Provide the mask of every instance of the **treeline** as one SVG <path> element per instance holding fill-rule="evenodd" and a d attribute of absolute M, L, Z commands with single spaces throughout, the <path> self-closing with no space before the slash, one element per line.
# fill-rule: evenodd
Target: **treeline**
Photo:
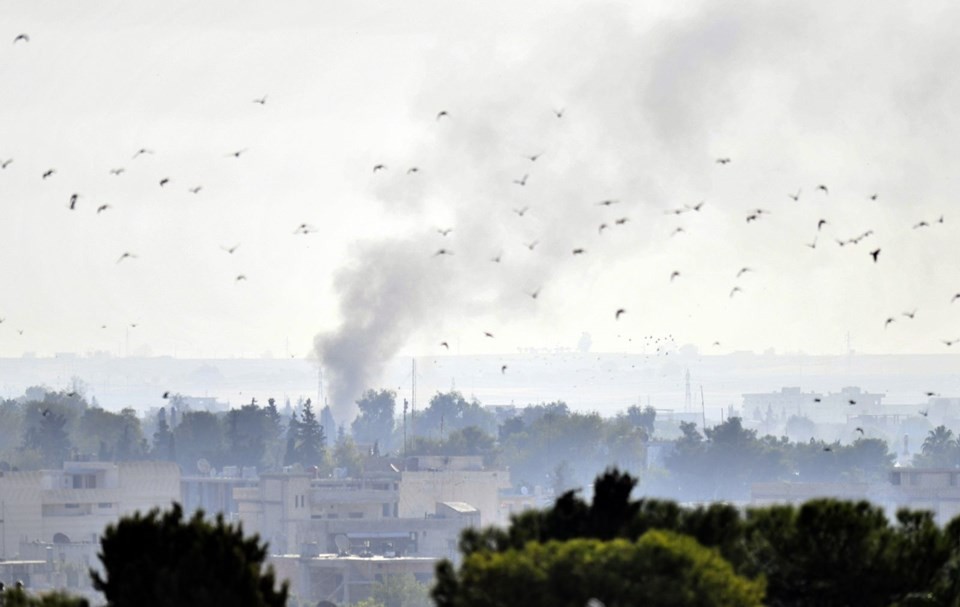
<path fill-rule="evenodd" d="M 328 475 L 337 467 L 354 474 L 360 471 L 362 457 L 351 437 L 339 431 L 332 441 L 309 400 L 279 410 L 273 398 L 261 407 L 255 402 L 221 413 L 190 410 L 177 395 L 169 396 L 168 405 L 142 418 L 130 407 L 117 412 L 106 411 L 94 402 L 90 403 L 77 391 L 52 391 L 32 387 L 22 398 L 0 401 L 0 469 L 20 469 L 59 468 L 64 460 L 89 459 L 112 461 L 158 460 L 177 462 L 186 473 L 200 472 L 198 462 L 206 461 L 211 467 L 246 466 L 269 470 L 296 464 L 315 468 Z"/>
<path fill-rule="evenodd" d="M 637 479 L 612 469 L 596 479 L 593 501 L 588 504 L 572 491 L 560 496 L 553 507 L 514 516 L 508 529 L 465 530 L 459 546 L 464 559 L 457 569 L 448 560 L 438 565 L 438 581 L 432 593 L 438 607 L 476 607 L 508 604 L 541 605 L 770 605 L 774 606 L 925 605 L 949 606 L 960 604 L 960 516 L 941 529 L 934 523 L 931 512 L 900 510 L 892 522 L 883 510 L 866 502 L 846 502 L 828 499 L 810 501 L 801 506 L 781 505 L 742 510 L 723 502 L 689 509 L 671 501 L 630 498 Z"/>

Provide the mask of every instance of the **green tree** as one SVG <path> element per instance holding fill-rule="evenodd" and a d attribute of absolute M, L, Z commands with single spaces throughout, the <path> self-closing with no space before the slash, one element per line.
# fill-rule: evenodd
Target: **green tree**
<path fill-rule="evenodd" d="M 22 589 L 14 587 L 3 591 L 0 595 L 0 604 L 4 607 L 88 607 L 88 601 L 80 597 L 74 597 L 59 591 L 36 596 L 29 594 Z"/>
<path fill-rule="evenodd" d="M 298 430 L 296 452 L 299 463 L 310 466 L 323 463 L 326 444 L 326 438 L 323 426 L 319 422 L 313 410 L 311 400 L 307 399 L 303 406 L 301 419 L 297 426 Z"/>
<path fill-rule="evenodd" d="M 220 421 L 213 413 L 206 411 L 187 411 L 182 416 L 181 421 L 173 431 L 175 441 L 177 449 L 177 460 L 183 470 L 195 470 L 197 461 L 204 458 L 218 467 L 226 463 L 223 454 L 223 432 Z"/>
<path fill-rule="evenodd" d="M 438 579 L 432 595 L 438 607 L 479 607 L 507 605 L 582 607 L 594 599 L 609 607 L 636 605 L 665 606 L 742 606 L 761 605 L 764 595 L 764 580 L 750 580 L 736 574 L 732 566 L 716 551 L 703 547 L 692 538 L 667 531 L 650 530 L 637 541 L 618 539 L 606 541 L 591 539 L 573 539 L 568 541 L 530 542 L 520 549 L 512 549 L 502 552 L 478 551 L 467 556 L 457 572 L 449 561 L 440 562 L 437 572 Z"/>
<path fill-rule="evenodd" d="M 175 461 L 174 436 L 170 429 L 167 421 L 166 410 L 162 406 L 157 415 L 157 428 L 153 435 L 153 446 L 151 452 L 152 458 L 164 461 Z"/>
<path fill-rule="evenodd" d="M 952 431 L 941 424 L 929 432 L 921 447 L 921 455 L 916 458 L 918 465 L 934 467 L 952 467 L 960 462 L 960 446 Z"/>
<path fill-rule="evenodd" d="M 274 425 L 266 409 L 259 408 L 253 402 L 238 409 L 233 409 L 227 412 L 224 421 L 224 434 L 227 460 L 231 465 L 248 466 L 260 466 L 265 456 L 268 443 L 271 439 L 274 431 Z"/>
<path fill-rule="evenodd" d="M 367 390 L 356 402 L 359 409 L 359 414 L 353 421 L 351 425 L 351 431 L 356 441 L 361 444 L 373 444 L 377 442 L 386 448 L 393 435 L 395 423 L 396 395 L 392 390 Z"/>
<path fill-rule="evenodd" d="M 175 503 L 172 509 L 165 512 L 155 509 L 145 515 L 138 513 L 107 527 L 101 541 L 100 559 L 105 573 L 91 572 L 94 588 L 104 594 L 108 606 L 122 607 L 243 605 L 280 607 L 285 605 L 288 589 L 286 584 L 277 585 L 272 568 L 263 569 L 267 545 L 261 545 L 257 537 L 245 538 L 240 528 L 225 524 L 221 514 L 214 523 L 206 521 L 203 513 L 199 511 L 186 521 L 180 506 Z"/>

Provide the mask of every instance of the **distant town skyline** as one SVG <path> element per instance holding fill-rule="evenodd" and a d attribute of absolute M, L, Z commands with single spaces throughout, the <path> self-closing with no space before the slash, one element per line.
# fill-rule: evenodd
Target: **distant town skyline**
<path fill-rule="evenodd" d="M 14 0 L 0 7 L 0 69 L 9 90 L 0 101 L 0 288 L 0 357 L 67 352 L 212 357 L 263 356 L 323 359 L 338 400 L 348 400 L 398 357 L 509 354 L 525 348 L 574 348 L 587 333 L 593 351 L 638 353 L 692 346 L 704 354 L 756 351 L 839 353 L 950 353 L 960 348 L 960 285 L 953 260 L 960 258 L 960 215 L 955 213 L 959 85 L 944 75 L 960 60 L 952 25 L 960 9 L 948 2 L 807 5 L 749 0 L 722 3 L 529 2 L 454 7 L 434 0 L 386 6 L 368 0 L 335 6 L 300 0 L 265 7 L 221 2 L 66 6 L 61 3 Z"/>

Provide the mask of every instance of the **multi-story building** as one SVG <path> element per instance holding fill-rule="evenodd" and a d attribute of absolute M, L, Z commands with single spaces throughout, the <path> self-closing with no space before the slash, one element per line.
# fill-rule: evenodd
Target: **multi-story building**
<path fill-rule="evenodd" d="M 80 552 L 91 555 L 95 554 L 102 533 L 107 525 L 137 511 L 145 512 L 155 508 L 168 508 L 172 503 L 181 499 L 179 466 L 168 462 L 66 462 L 61 470 L 0 472 L 0 558 L 9 559 L 21 554 L 29 544 L 51 544 L 66 555 Z M 89 551 L 77 547 L 87 546 Z"/>

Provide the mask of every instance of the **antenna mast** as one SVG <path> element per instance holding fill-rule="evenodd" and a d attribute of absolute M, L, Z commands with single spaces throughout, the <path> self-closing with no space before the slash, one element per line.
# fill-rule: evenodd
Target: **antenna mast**
<path fill-rule="evenodd" d="M 700 387 L 701 399 L 702 421 L 704 432 L 706 431 L 705 405 L 704 401 L 703 388 L 701 383 Z"/>
<path fill-rule="evenodd" d="M 416 359 L 412 357 L 411 390 L 411 407 L 410 430 L 412 436 L 415 432 L 415 422 L 414 424 L 416 407 Z"/>

